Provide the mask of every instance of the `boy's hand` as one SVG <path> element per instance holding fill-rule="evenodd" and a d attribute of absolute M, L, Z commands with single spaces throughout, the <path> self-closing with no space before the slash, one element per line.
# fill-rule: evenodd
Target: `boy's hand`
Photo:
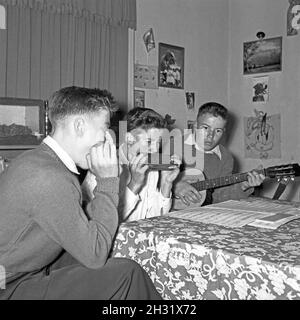
<path fill-rule="evenodd" d="M 174 193 L 175 197 L 180 198 L 183 203 L 188 206 L 192 203 L 197 203 L 201 201 L 202 197 L 200 193 L 189 183 L 185 181 L 181 181 L 177 183 L 176 182 L 174 189 Z"/>
<path fill-rule="evenodd" d="M 87 156 L 87 159 L 90 171 L 98 177 L 104 178 L 113 177 L 117 177 L 119 171 L 116 147 L 108 131 L 105 136 L 105 141 L 97 144 L 91 147 L 90 152 Z"/>
<path fill-rule="evenodd" d="M 128 187 L 133 193 L 138 194 L 146 183 L 146 181 L 148 166 L 146 163 L 148 158 L 146 154 L 140 154 L 132 157 L 129 161 L 129 169 L 131 176 L 130 183 L 129 181 Z"/>
<path fill-rule="evenodd" d="M 248 173 L 248 180 L 241 183 L 241 187 L 243 191 L 245 191 L 250 188 L 258 186 L 262 184 L 266 177 L 262 174 L 257 172 L 257 171 L 254 170 Z M 262 168 L 258 167 L 257 170 L 259 170 Z"/>

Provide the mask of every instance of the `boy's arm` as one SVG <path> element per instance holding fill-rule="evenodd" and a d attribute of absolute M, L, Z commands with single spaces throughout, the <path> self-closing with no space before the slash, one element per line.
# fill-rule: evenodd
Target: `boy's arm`
<path fill-rule="evenodd" d="M 85 213 L 81 206 L 81 195 L 80 186 L 65 179 L 65 177 L 52 175 L 50 180 L 47 174 L 47 179 L 43 179 L 44 183 L 39 189 L 37 203 L 34 209 L 34 214 L 33 218 L 47 234 L 47 235 L 62 247 L 81 263 L 87 267 L 92 268 L 98 268 L 105 264 L 109 253 L 111 249 L 112 241 L 118 225 L 118 217 L 117 210 L 119 177 L 97 179 L 97 186 L 94 191 L 94 199 L 87 206 Z"/>

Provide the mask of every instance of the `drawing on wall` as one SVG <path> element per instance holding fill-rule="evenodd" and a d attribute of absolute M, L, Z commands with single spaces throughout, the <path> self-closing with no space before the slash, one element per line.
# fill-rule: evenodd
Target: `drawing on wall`
<path fill-rule="evenodd" d="M 292 36 L 297 35 L 300 28 L 300 0 L 288 0 L 289 4 L 289 6 L 287 12 L 287 36 Z"/>
<path fill-rule="evenodd" d="M 144 33 L 143 38 L 144 43 L 146 48 L 147 53 L 148 53 L 153 49 L 155 48 L 155 44 L 153 30 L 151 27 L 149 30 Z"/>
<path fill-rule="evenodd" d="M 144 108 L 145 106 L 145 91 L 141 90 L 134 90 L 134 107 L 139 107 Z"/>
<path fill-rule="evenodd" d="M 269 86 L 268 81 L 269 83 L 269 77 L 267 76 L 263 77 L 256 77 L 252 79 L 252 88 L 253 90 L 252 101 L 256 103 L 265 103 L 268 101 L 269 97 Z"/>
<path fill-rule="evenodd" d="M 245 157 L 255 159 L 270 159 L 281 158 L 281 150 L 280 143 L 281 131 L 280 127 L 281 119 L 280 114 L 271 115 L 267 115 L 267 113 L 261 111 L 255 110 L 255 116 L 251 117 L 244 117 L 245 143 Z"/>
<path fill-rule="evenodd" d="M 159 52 L 158 59 L 159 71 L 158 78 L 159 76 L 158 82 L 159 81 L 158 85 L 162 87 L 167 87 L 180 89 L 184 89 L 184 48 L 163 43 L 159 43 Z"/>
<path fill-rule="evenodd" d="M 195 93 L 193 92 L 185 92 L 186 100 L 186 106 L 188 110 L 194 110 L 195 102 Z"/>
<path fill-rule="evenodd" d="M 268 72 L 281 71 L 282 67 L 282 37 L 275 37 L 277 38 L 272 38 L 254 41 L 249 42 L 245 42 L 243 48 L 243 64 L 244 74 L 250 74 Z"/>
<path fill-rule="evenodd" d="M 157 83 L 157 67 L 155 66 L 143 65 L 139 64 L 135 64 L 134 73 L 134 86 L 136 87 L 143 88 L 156 89 L 158 88 Z"/>

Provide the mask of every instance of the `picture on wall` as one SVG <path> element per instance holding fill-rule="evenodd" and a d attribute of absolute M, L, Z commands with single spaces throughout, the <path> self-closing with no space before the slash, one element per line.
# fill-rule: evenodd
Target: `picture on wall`
<path fill-rule="evenodd" d="M 184 89 L 184 48 L 163 43 L 159 43 L 158 68 L 158 85 L 162 87 L 167 87 L 171 88 Z"/>
<path fill-rule="evenodd" d="M 243 46 L 243 66 L 244 74 L 267 73 L 267 72 L 282 71 L 282 37 L 276 37 L 272 38 L 254 41 L 249 42 L 245 42 Z"/>
<path fill-rule="evenodd" d="M 0 149 L 31 149 L 40 144 L 45 135 L 45 103 L 43 100 L 33 99 L 0 98 Z"/>
<path fill-rule="evenodd" d="M 188 110 L 194 110 L 195 100 L 195 93 L 193 92 L 187 92 L 185 93 L 186 99 L 186 105 Z"/>
<path fill-rule="evenodd" d="M 245 143 L 245 157 L 255 159 L 270 159 L 281 158 L 281 145 L 280 147 L 281 133 L 280 126 L 281 122 L 281 118 L 280 114 L 269 115 L 266 113 L 261 111 L 255 110 L 255 116 L 249 117 L 244 117 Z"/>
<path fill-rule="evenodd" d="M 144 108 L 145 106 L 145 91 L 141 90 L 134 90 L 134 107 L 139 107 Z"/>
<path fill-rule="evenodd" d="M 157 81 L 157 66 L 143 65 L 139 64 L 135 64 L 134 69 L 134 85 L 135 87 L 152 89 L 156 89 L 158 88 Z"/>
<path fill-rule="evenodd" d="M 265 77 L 254 77 L 252 80 L 253 84 L 252 85 L 253 90 L 252 101 L 255 103 L 265 103 L 268 101 L 269 97 L 269 86 L 268 81 L 269 83 L 269 77 L 267 76 L 263 76 Z"/>

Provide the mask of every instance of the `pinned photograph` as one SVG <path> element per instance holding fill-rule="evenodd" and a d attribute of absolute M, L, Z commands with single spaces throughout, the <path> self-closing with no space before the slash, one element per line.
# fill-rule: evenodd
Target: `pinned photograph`
<path fill-rule="evenodd" d="M 277 38 L 262 39 L 255 41 L 245 42 L 243 46 L 243 64 L 244 74 L 264 73 L 268 72 L 281 71 L 282 69 L 282 37 L 275 37 Z"/>
<path fill-rule="evenodd" d="M 186 105 L 188 110 L 194 110 L 195 102 L 195 93 L 193 92 L 187 92 L 185 93 L 186 99 Z"/>
<path fill-rule="evenodd" d="M 134 90 L 134 107 L 139 107 L 144 108 L 145 106 L 145 91 L 141 90 Z"/>
<path fill-rule="evenodd" d="M 269 99 L 269 86 L 268 81 L 269 83 L 269 77 L 267 76 L 265 77 L 256 77 L 252 79 L 252 90 L 253 92 L 252 97 L 252 101 L 255 103 L 266 103 Z"/>

